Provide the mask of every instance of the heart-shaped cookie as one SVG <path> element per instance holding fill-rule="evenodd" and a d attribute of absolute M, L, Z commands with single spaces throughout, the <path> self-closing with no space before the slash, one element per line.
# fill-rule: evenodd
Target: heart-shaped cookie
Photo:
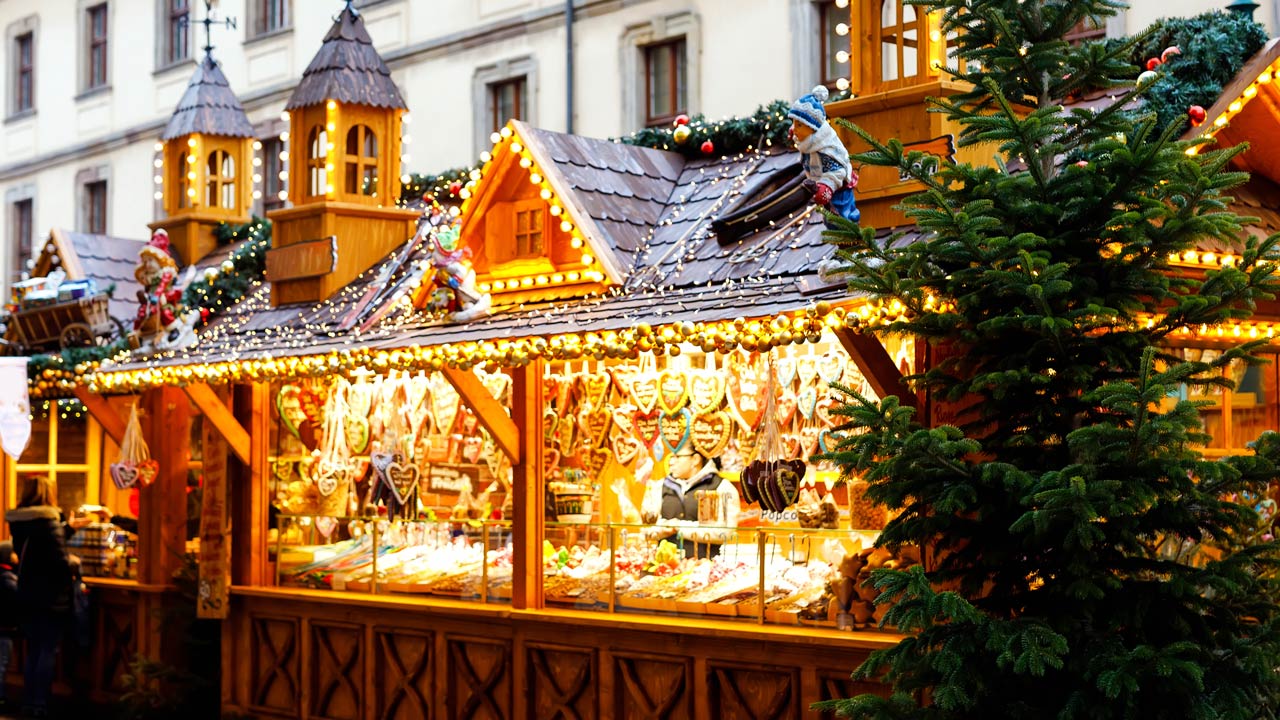
<path fill-rule="evenodd" d="M 663 414 L 660 421 L 661 435 L 664 448 L 671 454 L 676 454 L 685 446 L 689 439 L 691 432 L 692 416 L 688 408 L 682 408 L 674 414 Z"/>
<path fill-rule="evenodd" d="M 302 408 L 302 390 L 297 385 L 284 384 L 276 395 L 275 404 L 280 421 L 287 431 L 296 438 L 301 439 L 299 426 L 305 419 L 305 412 Z"/>
<path fill-rule="evenodd" d="M 407 504 L 411 495 L 417 488 L 420 476 L 420 468 L 415 464 L 392 462 L 386 468 L 387 485 L 394 493 L 398 502 L 402 505 Z"/>
<path fill-rule="evenodd" d="M 371 454 L 370 459 L 371 464 L 380 477 L 385 477 L 386 469 L 393 463 L 403 458 L 399 453 L 381 452 L 376 452 Z"/>
<path fill-rule="evenodd" d="M 369 422 L 366 417 L 349 415 L 345 420 L 344 432 L 348 448 L 354 454 L 363 454 L 368 447 L 370 436 L 370 429 Z"/>
<path fill-rule="evenodd" d="M 602 474 L 604 468 L 612 457 L 611 452 L 605 448 L 592 448 L 581 453 L 580 457 L 584 470 L 588 473 L 588 477 L 592 479 L 598 479 Z"/>
<path fill-rule="evenodd" d="M 512 381 L 511 376 L 500 370 L 492 372 L 477 371 L 481 381 L 493 398 L 501 403 L 505 403 L 507 394 L 510 389 Z"/>
<path fill-rule="evenodd" d="M 726 411 L 718 411 L 697 416 L 693 421 L 691 432 L 691 439 L 694 449 L 707 458 L 719 457 L 727 447 L 731 436 L 733 421 Z"/>
<path fill-rule="evenodd" d="M 559 415 L 552 408 L 546 407 L 543 413 L 543 423 L 544 445 L 550 446 L 556 439 L 560 421 Z"/>
<path fill-rule="evenodd" d="M 825 383 L 830 383 L 839 381 L 844 372 L 845 364 L 845 357 L 834 351 L 829 351 L 820 357 L 818 361 L 818 374 Z"/>
<path fill-rule="evenodd" d="M 812 385 L 818 374 L 817 361 L 816 357 L 809 355 L 798 358 L 796 365 L 796 373 L 802 388 Z"/>
<path fill-rule="evenodd" d="M 314 483 L 314 473 L 317 460 L 317 454 L 309 454 L 301 457 L 298 462 L 297 466 L 298 474 L 304 481 Z"/>
<path fill-rule="evenodd" d="M 637 367 L 629 365 L 618 365 L 610 368 L 608 371 L 612 379 L 613 385 L 619 392 L 623 396 L 622 401 L 626 401 L 630 394 L 633 381 L 635 376 L 639 371 Z"/>
<path fill-rule="evenodd" d="M 688 398 L 688 376 L 684 370 L 669 369 L 663 371 L 659 376 L 659 386 L 658 403 L 664 414 L 674 414 L 686 405 Z"/>
<path fill-rule="evenodd" d="M 817 453 L 819 449 L 820 436 L 822 431 L 817 426 L 804 426 L 800 432 L 802 447 L 802 458 L 807 460 Z"/>
<path fill-rule="evenodd" d="M 788 459 L 797 459 L 801 458 L 802 452 L 802 439 L 800 435 L 795 433 L 783 433 L 780 438 L 782 443 L 783 458 Z"/>
<path fill-rule="evenodd" d="M 570 415 L 565 415 L 560 418 L 558 429 L 557 429 L 559 450 L 563 453 L 569 455 L 573 455 L 578 428 L 574 417 Z"/>
<path fill-rule="evenodd" d="M 452 432 L 460 409 L 460 398 L 457 392 L 450 383 L 442 378 L 438 381 L 434 381 L 434 375 L 431 390 L 431 396 L 432 418 L 435 429 L 435 434 L 446 435 Z"/>
<path fill-rule="evenodd" d="M 635 435 L 646 447 L 653 448 L 661 433 L 661 413 L 656 410 L 647 412 L 637 409 L 633 414 L 633 424 Z"/>
<path fill-rule="evenodd" d="M 319 516 L 314 519 L 315 525 L 322 538 L 328 541 L 337 528 L 339 523 L 336 518 L 325 516 Z"/>
<path fill-rule="evenodd" d="M 294 460 L 277 459 L 272 461 L 272 473 L 278 482 L 286 483 L 290 481 L 294 472 Z"/>
<path fill-rule="evenodd" d="M 811 385 L 803 388 L 797 395 L 797 401 L 798 409 L 802 417 L 806 420 L 812 421 L 815 416 L 817 401 L 817 393 L 816 388 Z"/>
<path fill-rule="evenodd" d="M 659 383 L 657 374 L 649 372 L 637 372 L 632 379 L 630 395 L 632 399 L 642 413 L 652 413 L 657 407 L 659 391 Z"/>
<path fill-rule="evenodd" d="M 580 389 L 582 402 L 593 408 L 599 408 L 604 405 L 610 385 L 610 376 L 606 371 L 591 373 L 584 373 L 579 376 Z"/>
<path fill-rule="evenodd" d="M 818 436 L 818 449 L 824 454 L 829 453 L 836 449 L 840 443 L 844 438 L 844 434 L 825 428 L 819 431 Z"/>
<path fill-rule="evenodd" d="M 582 442 L 593 448 L 603 446 L 607 440 L 609 427 L 612 420 L 612 408 L 606 406 L 579 413 L 579 425 Z"/>
<path fill-rule="evenodd" d="M 834 415 L 834 410 L 842 405 L 839 398 L 835 396 L 829 395 L 818 401 L 815 414 L 819 422 L 829 427 L 835 427 L 841 420 L 838 416 Z"/>
<path fill-rule="evenodd" d="M 576 383 L 572 377 L 564 375 L 553 375 L 556 381 L 556 386 L 557 392 L 555 402 L 555 407 L 559 410 L 563 410 L 567 409 L 570 403 Z"/>
<path fill-rule="evenodd" d="M 137 479 L 139 484 L 144 487 L 148 486 L 156 479 L 159 469 L 158 461 L 151 459 L 135 463 L 135 468 L 138 475 Z"/>
<path fill-rule="evenodd" d="M 719 410 L 724 398 L 725 390 L 724 376 L 716 371 L 702 370 L 689 373 L 689 398 L 691 409 L 695 415 L 705 415 Z"/>
<path fill-rule="evenodd" d="M 618 433 L 611 438 L 610 446 L 613 452 L 614 458 L 622 465 L 630 465 L 636 458 L 642 449 L 641 443 L 633 435 Z"/>
<path fill-rule="evenodd" d="M 464 439 L 462 450 L 462 458 L 467 462 L 471 464 L 477 464 L 480 460 L 484 440 L 479 436 L 472 436 Z"/>
<path fill-rule="evenodd" d="M 624 405 L 613 409 L 611 435 L 619 434 L 634 435 L 634 417 L 635 407 L 630 405 Z"/>
<path fill-rule="evenodd" d="M 126 490 L 133 487 L 138 482 L 138 469 L 130 462 L 111 463 L 109 467 L 109 472 L 113 482 L 119 490 Z"/>
<path fill-rule="evenodd" d="M 762 377 L 753 364 L 737 365 L 734 372 L 728 376 L 726 387 L 730 406 L 744 430 L 754 429 L 759 422 L 763 412 L 767 390 Z"/>
<path fill-rule="evenodd" d="M 775 413 L 780 427 L 787 427 L 795 416 L 798 405 L 798 400 L 794 392 L 789 389 L 785 389 L 780 391 L 775 399 Z"/>
<path fill-rule="evenodd" d="M 543 389 L 543 401 L 548 406 L 554 406 L 558 395 L 560 382 L 560 376 L 556 375 L 548 375 L 543 377 L 542 387 Z"/>
<path fill-rule="evenodd" d="M 805 474 L 805 463 L 801 460 L 768 461 L 756 460 L 747 465 L 742 474 L 742 486 L 744 490 L 744 496 L 754 496 L 765 511 L 781 512 L 794 503 L 799 491 L 800 484 Z"/>
<path fill-rule="evenodd" d="M 313 478 L 317 488 L 322 496 L 327 497 L 333 494 L 342 483 L 346 481 L 348 472 L 346 468 L 326 460 L 320 460 L 313 472 Z"/>
<path fill-rule="evenodd" d="M 775 377 L 780 387 L 785 388 L 789 388 L 794 382 L 796 378 L 797 366 L 795 358 L 791 357 L 782 357 L 775 360 L 774 365 Z"/>
<path fill-rule="evenodd" d="M 544 475 L 550 476 L 554 470 L 560 466 L 561 454 L 558 450 L 550 449 L 545 449 L 543 455 Z"/>

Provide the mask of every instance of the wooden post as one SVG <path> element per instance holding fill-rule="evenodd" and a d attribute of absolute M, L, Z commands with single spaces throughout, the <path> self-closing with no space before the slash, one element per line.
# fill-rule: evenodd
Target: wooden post
<path fill-rule="evenodd" d="M 188 444 L 190 417 L 188 400 L 180 389 L 164 387 L 148 391 L 142 400 L 146 411 L 144 431 L 152 458 L 158 462 L 159 470 L 152 484 L 140 490 L 139 545 L 139 582 L 151 585 L 167 585 L 181 563 L 185 548 L 187 516 L 186 491 L 189 454 Z"/>
<path fill-rule="evenodd" d="M 543 409 L 543 361 L 539 360 L 513 369 L 512 404 L 512 417 L 517 433 L 520 460 L 513 463 L 513 589 L 512 606 L 517 609 L 537 609 L 542 607 L 542 545 L 544 526 L 544 494 L 543 439 L 541 429 Z"/>
<path fill-rule="evenodd" d="M 126 424 L 107 399 L 100 395 L 89 392 L 86 388 L 78 386 L 73 391 L 76 397 L 86 408 L 90 414 L 102 427 L 106 434 L 114 440 L 117 445 L 122 445 Z"/>
<path fill-rule="evenodd" d="M 234 416 L 222 397 L 207 384 L 194 384 L 182 388 L 186 395 L 200 411 L 206 420 L 206 425 L 212 425 L 224 440 L 223 449 L 230 448 L 242 462 L 250 463 L 249 437 L 247 432 Z"/>
<path fill-rule="evenodd" d="M 521 456 L 519 433 L 514 422 L 508 415 L 506 410 L 489 392 L 474 372 L 445 367 L 441 371 L 446 379 L 452 384 L 468 407 L 475 412 L 479 421 L 489 432 L 494 439 L 496 445 L 507 454 L 513 465 L 519 464 Z M 530 427 L 540 427 L 538 423 Z M 541 383 L 541 375 L 537 380 Z"/>
<path fill-rule="evenodd" d="M 227 440 L 206 414 L 202 429 L 202 453 L 203 463 L 200 526 L 199 590 L 197 602 L 197 616 L 201 618 L 226 619 L 228 612 L 229 569 L 228 564 L 229 543 L 227 535 L 228 517 L 226 502 L 227 464 Z M 214 396 L 220 408 L 227 409 L 221 398 Z"/>
<path fill-rule="evenodd" d="M 867 380 L 873 391 L 882 398 L 891 395 L 897 396 L 902 407 L 917 408 L 917 397 L 902 381 L 903 375 L 879 340 L 869 333 L 856 333 L 846 328 L 838 328 L 835 333 L 842 345 Z"/>
<path fill-rule="evenodd" d="M 236 585 L 261 586 L 266 583 L 268 558 L 267 547 L 269 496 L 267 484 L 270 476 L 268 457 L 270 438 L 270 386 L 264 382 L 250 385 L 239 385 L 234 388 L 233 408 L 238 423 L 248 431 L 250 461 L 246 464 L 233 457 L 229 462 L 230 485 L 228 499 L 230 503 L 232 550 L 232 583 Z"/>

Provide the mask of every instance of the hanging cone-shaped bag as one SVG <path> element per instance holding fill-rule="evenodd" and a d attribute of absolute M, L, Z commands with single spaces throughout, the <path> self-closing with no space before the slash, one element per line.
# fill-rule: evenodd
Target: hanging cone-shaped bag
<path fill-rule="evenodd" d="M 150 485 L 158 474 L 158 463 L 150 457 L 149 450 L 143 435 L 138 416 L 137 406 L 135 404 L 131 409 L 125 432 L 122 440 L 118 461 L 108 466 L 112 480 L 118 489 L 127 490 L 139 484 L 144 487 Z"/>

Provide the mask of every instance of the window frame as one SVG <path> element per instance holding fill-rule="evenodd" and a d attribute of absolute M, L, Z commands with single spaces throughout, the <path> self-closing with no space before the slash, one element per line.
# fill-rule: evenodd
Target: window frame
<path fill-rule="evenodd" d="M 688 113 L 688 44 L 685 36 L 678 36 L 642 46 L 644 85 L 644 127 L 657 127 L 669 124 L 679 115 Z M 654 115 L 655 85 L 654 69 L 655 55 L 660 51 L 668 55 L 668 60 L 672 65 L 666 93 L 671 107 L 671 112 L 659 115 Z"/>
<path fill-rule="evenodd" d="M 215 148 L 206 157 L 205 199 L 207 208 L 214 209 L 234 210 L 236 208 L 235 195 L 239 170 L 236 166 L 236 160 L 233 154 L 222 148 Z M 227 162 L 231 163 L 231 171 L 229 175 L 224 172 Z M 226 197 L 229 192 L 231 197 Z"/>
<path fill-rule="evenodd" d="M 262 210 L 264 217 L 267 212 L 286 207 L 287 200 L 279 198 L 279 193 L 286 190 L 286 179 L 281 179 L 280 174 L 286 172 L 285 162 L 281 159 L 280 154 L 285 152 L 284 143 L 280 140 L 278 135 L 270 135 L 260 139 L 262 146 L 262 173 L 263 179 L 262 188 Z"/>
<path fill-rule="evenodd" d="M 84 229 L 87 234 L 108 235 L 109 197 L 109 184 L 107 178 L 97 178 L 83 184 L 85 215 Z"/>
<path fill-rule="evenodd" d="M 622 70 L 622 126 L 618 130 L 624 133 L 644 127 L 648 116 L 647 82 L 644 47 L 683 37 L 685 44 L 685 83 L 684 112 L 693 115 L 701 110 L 701 20 L 697 13 L 686 11 L 654 18 L 625 28 L 619 46 L 619 64 Z"/>
<path fill-rule="evenodd" d="M 157 71 L 163 71 L 194 61 L 194 44 L 191 0 L 158 0 L 157 23 L 163 30 L 162 34 L 158 34 L 157 61 Z M 181 56 L 175 55 L 175 50 L 180 47 L 185 51 Z M 183 4 L 182 8 L 174 8 L 178 4 Z"/>
<path fill-rule="evenodd" d="M 343 180 L 343 188 L 346 195 L 363 198 L 377 198 L 380 190 L 378 141 L 378 134 L 366 123 L 356 123 L 347 128 L 347 135 L 344 140 L 342 160 Z M 371 182 L 367 187 L 364 182 L 365 174 L 372 171 Z M 351 152 L 352 133 L 355 133 L 355 154 Z M 367 144 L 372 141 L 372 148 L 367 151 Z M 371 188 L 371 192 L 365 192 L 366 187 Z M 354 170 L 354 175 L 349 174 Z"/>
<path fill-rule="evenodd" d="M 291 0 L 246 0 L 247 5 L 246 14 L 250 19 L 248 30 L 248 40 L 269 37 L 290 31 L 292 27 L 293 13 Z M 278 6 L 280 19 L 276 25 L 268 26 L 267 22 L 273 11 Z"/>
<path fill-rule="evenodd" d="M 85 92 L 103 89 L 110 86 L 110 59 L 109 55 L 110 25 L 109 2 L 100 2 L 85 8 L 85 41 L 86 61 L 83 88 Z M 98 35 L 96 19 L 100 13 L 102 24 L 102 34 Z"/>
<path fill-rule="evenodd" d="M 833 22 L 838 23 L 838 19 L 829 16 L 843 11 L 845 24 L 850 25 L 850 7 L 840 8 L 836 5 L 835 0 L 819 0 L 813 4 L 817 15 L 817 31 L 819 42 L 817 65 L 817 83 L 827 87 L 833 94 L 838 91 L 837 81 L 848 76 L 850 72 L 850 66 L 848 61 L 842 64 L 835 60 L 835 54 L 841 50 L 849 51 L 850 43 L 846 43 L 838 48 L 828 47 L 832 40 L 830 36 L 834 30 Z M 828 69 L 844 65 L 844 69 L 833 76 L 828 77 Z"/>
<path fill-rule="evenodd" d="M 515 75 L 510 77 L 488 83 L 486 87 L 489 100 L 487 106 L 490 132 L 498 132 L 510 119 L 526 120 L 525 114 L 528 104 L 528 75 Z M 501 93 L 503 89 L 515 86 L 513 109 L 511 113 L 502 113 L 500 109 Z"/>
<path fill-rule="evenodd" d="M 12 115 L 28 113 L 35 109 L 35 30 L 28 30 L 14 37 L 13 51 L 15 72 L 14 79 L 14 91 L 12 99 Z M 24 43 L 27 57 L 24 61 Z M 24 99 L 24 82 L 26 95 Z"/>
<path fill-rule="evenodd" d="M 15 282 L 21 279 L 23 273 L 27 271 L 26 263 L 33 256 L 34 242 L 34 197 L 28 196 L 11 199 L 9 203 L 10 213 L 10 239 L 13 255 L 14 266 L 11 271 L 10 282 Z"/>
<path fill-rule="evenodd" d="M 327 164 L 327 155 L 328 133 L 324 125 L 316 124 L 308 131 L 304 152 L 306 160 L 303 170 L 306 174 L 307 180 L 304 197 L 309 199 L 324 198 L 329 194 Z M 323 152 L 317 156 L 314 150 L 319 147 Z M 317 183 L 317 173 L 320 179 Z"/>

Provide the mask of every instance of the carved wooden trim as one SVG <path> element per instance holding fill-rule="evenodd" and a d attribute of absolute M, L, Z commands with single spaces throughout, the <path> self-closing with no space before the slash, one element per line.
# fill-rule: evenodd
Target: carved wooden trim
<path fill-rule="evenodd" d="M 802 714 L 799 669 L 792 667 L 778 667 L 730 664 L 721 662 L 710 662 L 707 669 L 710 707 L 714 716 L 723 720 L 799 720 Z"/>
<path fill-rule="evenodd" d="M 596 651 L 591 648 L 571 647 L 529 642 L 526 646 L 526 676 L 524 684 L 528 689 L 530 711 L 534 717 L 562 720 L 587 720 L 598 717 L 598 664 Z"/>
<path fill-rule="evenodd" d="M 819 700 L 826 700 L 850 698 L 862 694 L 874 694 L 887 698 L 890 693 L 890 687 L 884 684 L 853 680 L 851 676 L 851 670 L 819 670 L 818 675 L 818 682 Z M 825 712 L 819 715 L 824 720 L 836 720 L 835 713 Z"/>
<path fill-rule="evenodd" d="M 362 626 L 313 622 L 309 624 L 311 640 L 310 677 L 311 717 L 333 720 L 358 720 L 362 717 L 364 669 L 364 632 Z"/>
<path fill-rule="evenodd" d="M 614 690 L 613 694 L 614 714 L 620 720 L 686 720 L 693 717 L 693 695 L 692 691 L 693 659 L 689 657 L 613 653 Z"/>
<path fill-rule="evenodd" d="M 437 697 L 434 687 L 434 634 L 409 632 L 401 629 L 388 628 L 375 631 L 376 658 L 375 663 L 375 682 L 377 690 L 375 717 L 379 720 L 432 720 L 436 717 L 432 701 Z"/>
<path fill-rule="evenodd" d="M 457 637 L 450 637 L 447 642 L 449 663 L 447 697 L 448 716 L 460 720 L 507 720 L 512 717 L 511 645 L 510 641 Z"/>
<path fill-rule="evenodd" d="M 299 641 L 299 624 L 297 619 L 262 616 L 253 616 L 250 620 L 252 638 L 250 654 L 251 662 L 251 708 L 268 712 L 281 711 L 297 715 L 300 696 L 298 645 Z M 284 691 L 283 698 L 275 700 L 277 687 Z"/>

